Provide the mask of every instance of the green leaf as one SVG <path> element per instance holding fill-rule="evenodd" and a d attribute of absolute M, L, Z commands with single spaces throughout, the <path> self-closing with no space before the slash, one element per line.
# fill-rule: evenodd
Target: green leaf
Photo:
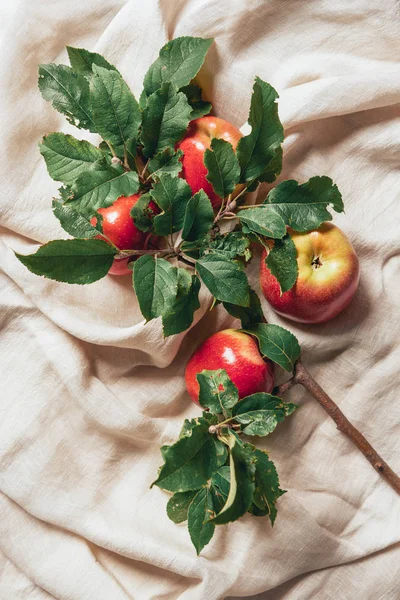
<path fill-rule="evenodd" d="M 167 175 L 161 175 L 158 182 L 154 186 L 150 193 L 154 200 L 161 209 L 163 213 L 156 215 L 153 221 L 154 232 L 160 236 L 166 236 L 170 234 L 181 230 L 184 222 L 186 206 L 191 197 L 191 190 L 186 181 L 180 178 Z"/>
<path fill-rule="evenodd" d="M 282 147 L 280 146 L 274 150 L 273 158 L 269 161 L 264 170 L 261 174 L 257 179 L 256 186 L 257 188 L 258 182 L 262 182 L 273 183 L 281 172 L 282 170 L 282 160 L 283 154 Z M 253 191 L 250 185 L 249 191 Z"/>
<path fill-rule="evenodd" d="M 255 474 L 255 462 L 250 451 L 230 432 L 227 442 L 230 449 L 229 457 L 230 475 L 230 486 L 225 505 L 212 521 L 214 524 L 224 524 L 238 519 L 248 510 L 252 502 L 255 488 L 254 480 Z"/>
<path fill-rule="evenodd" d="M 162 315 L 172 306 L 177 294 L 177 269 L 170 264 L 167 260 L 149 255 L 143 255 L 135 262 L 133 272 L 133 283 L 135 291 L 141 311 L 146 320 L 149 321 Z"/>
<path fill-rule="evenodd" d="M 252 289 L 250 289 L 250 307 L 242 307 L 226 302 L 223 303 L 224 307 L 230 315 L 241 320 L 242 328 L 247 328 L 263 321 L 264 316 L 261 307 L 260 300 L 256 292 Z"/>
<path fill-rule="evenodd" d="M 271 272 L 276 278 L 283 293 L 291 289 L 294 285 L 297 279 L 298 274 L 297 255 L 297 251 L 294 242 L 288 233 L 280 240 L 275 240 L 273 248 L 269 250 L 265 262 Z"/>
<path fill-rule="evenodd" d="M 82 214 L 87 215 L 93 215 L 99 208 L 110 206 L 115 200 L 121 196 L 129 196 L 137 193 L 139 189 L 139 182 L 137 173 L 132 171 L 125 171 L 121 165 L 109 165 L 104 159 L 94 163 L 90 170 L 81 173 L 71 187 L 73 194 L 73 205 L 76 210 Z"/>
<path fill-rule="evenodd" d="M 337 187 L 329 177 L 322 176 L 320 177 L 313 177 L 307 182 L 301 185 L 297 182 L 293 180 L 287 180 L 277 185 L 269 194 L 264 204 L 270 207 L 282 217 L 286 224 L 296 231 L 305 232 L 318 228 L 323 222 L 332 220 L 332 216 L 327 209 L 329 205 L 337 212 L 343 212 L 344 209 L 341 195 Z"/>
<path fill-rule="evenodd" d="M 178 268 L 177 273 L 177 293 L 175 298 L 169 306 L 167 311 L 164 311 L 162 317 L 164 337 L 166 337 L 183 332 L 189 328 L 193 321 L 195 311 L 200 308 L 199 296 L 200 282 L 196 275 L 191 275 L 186 269 Z"/>
<path fill-rule="evenodd" d="M 251 133 L 239 140 L 237 148 L 237 155 L 241 169 L 240 181 L 244 183 L 255 181 L 261 177 L 265 181 L 265 173 L 271 161 L 276 161 L 276 151 L 284 139 L 283 128 L 279 119 L 276 101 L 278 97 L 276 90 L 267 83 L 256 77 L 254 85 L 248 121 L 252 128 Z M 275 164 L 272 170 L 276 170 Z"/>
<path fill-rule="evenodd" d="M 56 181 L 60 181 L 66 184 L 71 184 L 82 172 L 87 170 L 92 166 L 94 162 L 102 158 L 104 154 L 101 150 L 85 140 L 78 140 L 71 135 L 56 132 L 44 137 L 40 146 L 40 151 L 45 161 L 49 175 Z"/>
<path fill-rule="evenodd" d="M 240 173 L 240 169 L 238 161 L 232 146 L 229 142 L 218 138 L 213 138 L 211 142 L 211 149 L 206 149 L 204 156 L 204 163 L 208 171 L 206 178 L 211 184 L 216 194 L 222 198 L 225 198 L 233 192 L 239 180 Z"/>
<path fill-rule="evenodd" d="M 197 495 L 197 490 L 191 490 L 191 491 L 175 493 L 170 499 L 167 504 L 167 515 L 173 522 L 177 524 L 186 521 L 188 517 L 188 512 L 189 506 L 193 499 Z M 164 452 L 166 450 L 164 447 Z"/>
<path fill-rule="evenodd" d="M 170 148 L 166 148 L 165 150 L 151 158 L 148 165 L 148 169 L 153 177 L 159 177 L 163 174 L 168 174 L 175 177 L 182 171 L 182 164 L 181 160 L 183 156 L 183 152 L 179 149 L 176 153 Z"/>
<path fill-rule="evenodd" d="M 55 109 L 66 116 L 69 123 L 79 128 L 88 129 L 93 132 L 97 132 L 92 118 L 89 99 L 89 84 L 83 75 L 76 73 L 69 67 L 65 65 L 44 64 L 39 66 L 39 79 L 38 83 L 40 92 L 45 100 L 50 102 Z"/>
<path fill-rule="evenodd" d="M 220 254 L 229 259 L 234 259 L 238 257 L 244 257 L 247 262 L 251 258 L 250 241 L 240 230 L 221 235 L 218 235 L 213 239 L 207 242 L 206 248 L 214 254 Z"/>
<path fill-rule="evenodd" d="M 76 284 L 89 284 L 102 278 L 107 274 L 113 262 L 116 250 L 105 241 L 94 239 L 87 240 L 77 239 L 61 240 L 52 241 L 40 247 L 35 254 L 26 256 L 15 253 L 17 258 L 33 273 L 61 282 Z"/>
<path fill-rule="evenodd" d="M 214 212 L 210 201 L 206 193 L 202 189 L 187 201 L 184 218 L 182 236 L 183 240 L 194 241 L 202 237 L 209 231 L 213 224 L 214 218 Z"/>
<path fill-rule="evenodd" d="M 250 511 L 256 516 L 263 516 L 268 515 L 271 523 L 273 525 L 277 515 L 276 502 L 286 491 L 280 489 L 279 484 L 279 480 L 275 465 L 269 458 L 267 453 L 254 447 L 249 445 L 249 448 L 252 448 L 254 457 L 256 461 L 255 465 L 256 469 L 255 476 L 255 489 L 253 501 Z"/>
<path fill-rule="evenodd" d="M 209 422 L 203 418 L 198 418 L 199 423 L 196 425 L 175 443 L 164 450 L 163 457 L 165 462 L 161 468 L 157 479 L 153 484 L 163 489 L 174 492 L 183 492 L 197 489 L 207 483 L 213 473 L 225 462 L 227 453 L 224 444 L 208 432 Z"/>
<path fill-rule="evenodd" d="M 106 140 L 117 146 L 127 143 L 128 140 L 137 139 L 141 118 L 139 106 L 134 96 L 120 74 L 114 70 L 109 70 L 93 64 L 94 74 L 90 81 L 90 95 L 93 119 L 98 133 Z"/>
<path fill-rule="evenodd" d="M 246 275 L 236 263 L 220 255 L 209 254 L 198 260 L 196 266 L 199 276 L 214 297 L 222 302 L 228 302 L 242 306 L 250 306 L 250 289 Z"/>
<path fill-rule="evenodd" d="M 202 91 L 200 87 L 196 85 L 192 84 L 183 87 L 179 90 L 186 95 L 188 102 L 192 109 L 190 116 L 190 120 L 197 119 L 209 114 L 212 108 L 211 103 L 202 100 Z"/>
<path fill-rule="evenodd" d="M 295 362 L 299 358 L 301 350 L 297 338 L 289 331 L 279 326 L 271 324 L 260 324 L 247 328 L 245 331 L 256 337 L 259 343 L 261 354 L 276 363 L 284 369 L 289 372 L 293 370 Z"/>
<path fill-rule="evenodd" d="M 209 488 L 205 487 L 198 491 L 190 505 L 188 511 L 188 528 L 190 537 L 198 555 L 199 555 L 201 551 L 209 542 L 214 534 L 215 526 L 213 522 L 210 522 L 209 517 L 215 515 L 212 494 Z"/>
<path fill-rule="evenodd" d="M 53 199 L 52 205 L 53 209 L 53 213 L 59 221 L 64 230 L 74 237 L 79 238 L 92 238 L 98 236 L 102 231 L 101 224 L 98 220 L 95 226 L 90 223 L 90 218 L 86 218 L 75 210 L 70 203 L 63 203 Z M 95 215 L 99 219 L 100 215 Z"/>
<path fill-rule="evenodd" d="M 146 96 L 149 96 L 161 87 L 163 83 L 170 82 L 177 88 L 188 85 L 201 68 L 208 50 L 213 40 L 190 37 L 180 37 L 170 41 L 160 50 L 159 57 L 150 67 L 145 76 L 143 84 L 144 85 L 143 96 L 141 99 L 142 104 Z"/>
<path fill-rule="evenodd" d="M 109 70 L 117 71 L 116 67 L 111 64 L 101 55 L 97 53 L 89 51 L 85 49 L 67 46 L 67 51 L 71 66 L 75 72 L 77 72 L 90 77 L 93 73 L 93 64 Z"/>
<path fill-rule="evenodd" d="M 134 221 L 136 227 L 140 230 L 146 232 L 152 230 L 153 226 L 153 222 L 154 212 L 149 205 L 152 199 L 150 193 L 145 193 L 147 194 L 142 194 L 132 208 L 130 214 Z"/>
<path fill-rule="evenodd" d="M 286 226 L 284 221 L 279 214 L 272 210 L 269 210 L 263 207 L 255 207 L 242 210 L 237 213 L 237 218 L 248 227 L 250 231 L 269 238 L 282 238 L 286 233 Z"/>
<path fill-rule="evenodd" d="M 214 508 L 217 513 L 221 511 L 226 502 L 229 493 L 230 485 L 230 466 L 222 466 L 217 472 L 212 475 L 210 488 L 213 496 Z"/>
<path fill-rule="evenodd" d="M 239 399 L 238 389 L 230 379 L 227 373 L 223 368 L 216 370 L 204 370 L 196 376 L 198 382 L 200 387 L 199 396 L 199 402 L 202 407 L 209 410 L 212 414 L 223 414 L 227 419 L 231 414 L 231 410 L 237 403 Z"/>
<path fill-rule="evenodd" d="M 232 415 L 238 423 L 242 424 L 242 432 L 247 435 L 252 436 L 265 436 L 274 431 L 277 425 L 285 419 L 286 413 L 284 404 L 281 398 L 265 393 L 260 392 L 242 399 L 240 403 L 235 406 L 232 411 Z"/>
<path fill-rule="evenodd" d="M 191 430 L 195 427 L 201 423 L 207 423 L 209 427 L 211 425 L 216 425 L 218 422 L 218 418 L 214 415 L 207 412 L 203 412 L 202 417 L 198 417 L 193 419 L 185 419 L 179 435 L 179 439 L 185 436 L 190 435 Z"/>
<path fill-rule="evenodd" d="M 190 120 L 191 108 L 184 93 L 178 91 L 171 83 L 164 83 L 161 88 L 152 94 L 148 99 L 146 107 L 143 112 L 141 140 L 144 147 L 143 153 L 147 159 L 169 147 L 174 148 L 175 144 L 182 138 L 185 133 Z"/>

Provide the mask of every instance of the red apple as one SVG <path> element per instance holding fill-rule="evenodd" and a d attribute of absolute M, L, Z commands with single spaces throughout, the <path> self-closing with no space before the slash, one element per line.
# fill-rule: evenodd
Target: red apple
<path fill-rule="evenodd" d="M 143 249 L 147 234 L 139 230 L 136 226 L 130 214 L 131 210 L 140 197 L 140 194 L 129 196 L 121 196 L 110 206 L 106 208 L 101 208 L 97 211 L 103 218 L 102 222 L 103 232 L 120 250 L 137 249 Z M 109 272 L 112 275 L 121 275 L 132 274 L 132 272 L 127 266 L 128 262 L 132 257 L 126 258 L 115 258 L 113 264 Z M 94 216 L 90 221 L 94 226 L 96 223 L 96 219 Z M 99 234 L 98 239 L 105 239 Z M 153 209 L 157 208 L 154 205 Z"/>
<path fill-rule="evenodd" d="M 311 323 L 320 323 L 328 321 L 337 315 L 349 304 L 357 289 L 359 281 L 359 262 L 356 254 L 349 240 L 339 228 L 330 223 L 325 223 L 316 230 L 305 233 L 300 233 L 289 230 L 297 250 L 298 278 L 293 288 L 281 295 L 278 282 L 265 264 L 266 250 L 262 256 L 260 266 L 260 282 L 264 296 L 275 311 L 283 316 L 298 322 Z"/>
<path fill-rule="evenodd" d="M 186 367 L 185 376 L 187 390 L 193 401 L 199 405 L 199 384 L 196 378 L 197 374 L 204 370 L 210 370 L 225 369 L 228 375 L 238 389 L 240 399 L 257 392 L 271 392 L 273 388 L 273 362 L 262 359 L 257 343 L 253 337 L 234 329 L 228 329 L 218 332 L 207 338 L 193 354 Z"/>
<path fill-rule="evenodd" d="M 234 149 L 236 149 L 237 144 L 242 135 L 238 128 L 223 119 L 212 116 L 205 116 L 191 122 L 185 136 L 177 146 L 177 149 L 181 149 L 184 153 L 182 161 L 183 166 L 181 176 L 186 180 L 194 194 L 203 189 L 210 199 L 214 209 L 220 208 L 222 200 L 214 191 L 211 184 L 207 181 L 206 176 L 208 171 L 204 164 L 204 156 L 205 150 L 210 148 L 212 139 L 215 138 L 221 138 L 231 143 Z M 240 190 L 242 186 L 238 186 L 236 193 Z"/>

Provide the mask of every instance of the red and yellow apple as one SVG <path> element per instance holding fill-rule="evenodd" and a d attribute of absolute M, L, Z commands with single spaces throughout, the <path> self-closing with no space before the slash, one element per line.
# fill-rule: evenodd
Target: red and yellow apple
<path fill-rule="evenodd" d="M 357 289 L 359 281 L 359 262 L 356 254 L 350 242 L 344 233 L 337 227 L 330 223 L 324 223 L 316 230 L 304 234 L 289 230 L 297 251 L 298 275 L 297 281 L 292 289 L 282 294 L 277 280 L 271 273 L 265 263 L 267 251 L 263 252 L 260 265 L 260 282 L 264 296 L 276 312 L 292 320 L 305 323 L 320 323 L 328 321 L 337 315 L 349 304 Z"/>
<path fill-rule="evenodd" d="M 205 370 L 225 369 L 229 377 L 238 389 L 240 399 L 257 392 L 265 392 L 269 393 L 273 390 L 274 380 L 273 364 L 269 359 L 264 360 L 261 355 L 256 341 L 253 337 L 237 330 L 228 329 L 217 332 L 206 339 L 194 353 L 188 362 L 185 373 L 185 378 L 187 390 L 193 401 L 199 405 L 199 384 L 195 376 Z"/>
<path fill-rule="evenodd" d="M 218 209 L 220 207 L 222 200 L 214 191 L 212 186 L 206 178 L 208 172 L 204 162 L 204 154 L 206 149 L 210 149 L 212 138 L 220 138 L 231 143 L 235 151 L 238 142 L 242 135 L 239 129 L 227 121 L 213 116 L 206 116 L 192 121 L 189 125 L 188 130 L 183 139 L 177 144 L 176 148 L 181 149 L 184 153 L 182 161 L 183 168 L 180 176 L 186 180 L 194 194 L 203 189 L 209 197 L 214 209 Z M 241 189 L 241 186 L 237 186 L 236 193 Z"/>
<path fill-rule="evenodd" d="M 103 234 L 116 246 L 121 250 L 135 249 L 143 249 L 147 234 L 139 230 L 136 226 L 131 216 L 131 210 L 140 197 L 140 193 L 130 196 L 121 196 L 110 206 L 106 208 L 100 208 L 97 212 L 103 217 L 102 222 Z M 109 272 L 112 275 L 123 275 L 132 274 L 132 272 L 127 266 L 128 262 L 132 257 L 126 258 L 115 258 L 113 264 Z M 94 226 L 96 223 L 96 217 L 92 217 L 91 222 Z M 99 235 L 98 239 L 106 239 Z M 153 209 L 156 210 L 155 204 Z"/>

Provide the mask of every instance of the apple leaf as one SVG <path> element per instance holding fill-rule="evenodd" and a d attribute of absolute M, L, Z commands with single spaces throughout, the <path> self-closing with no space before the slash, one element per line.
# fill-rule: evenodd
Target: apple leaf
<path fill-rule="evenodd" d="M 188 510 L 188 528 L 190 537 L 198 555 L 201 551 L 210 541 L 214 533 L 215 527 L 214 523 L 208 519 L 215 514 L 214 510 L 213 497 L 211 491 L 208 487 L 202 487 L 197 493 L 190 504 Z"/>
<path fill-rule="evenodd" d="M 291 289 L 294 285 L 297 279 L 298 274 L 297 255 L 297 251 L 294 242 L 288 233 L 280 240 L 275 240 L 272 249 L 269 250 L 265 260 L 265 264 L 276 278 L 281 288 L 281 294 Z"/>
<path fill-rule="evenodd" d="M 177 268 L 177 292 L 175 297 L 162 316 L 163 330 L 165 337 L 183 332 L 189 328 L 193 321 L 195 311 L 200 308 L 199 295 L 200 285 L 200 281 L 196 275 L 191 275 L 186 269 Z"/>
<path fill-rule="evenodd" d="M 68 55 L 72 69 L 76 72 L 91 77 L 93 73 L 93 64 L 109 70 L 117 71 L 116 67 L 111 64 L 101 55 L 97 53 L 89 51 L 85 49 L 66 46 Z"/>
<path fill-rule="evenodd" d="M 147 232 L 152 230 L 153 226 L 153 221 L 154 213 L 149 205 L 152 200 L 151 195 L 148 193 L 142 194 L 132 208 L 130 214 L 134 221 L 136 227 L 143 232 Z"/>
<path fill-rule="evenodd" d="M 277 169 L 276 164 L 276 151 L 284 139 L 283 128 L 279 119 L 276 101 L 278 97 L 276 90 L 257 76 L 254 83 L 248 122 L 252 128 L 251 133 L 239 140 L 237 148 L 237 155 L 241 170 L 240 181 L 244 183 L 253 182 L 260 178 L 265 179 L 267 166 L 274 160 L 272 172 Z"/>
<path fill-rule="evenodd" d="M 299 358 L 301 350 L 297 338 L 290 332 L 282 327 L 276 325 L 261 323 L 248 328 L 244 331 L 254 336 L 258 339 L 261 354 L 276 363 L 284 369 L 289 372 L 293 370 L 295 362 Z"/>
<path fill-rule="evenodd" d="M 207 422 L 208 426 L 212 425 L 216 425 L 218 422 L 218 418 L 214 415 L 213 415 L 208 412 L 203 412 L 201 417 L 190 419 L 185 419 L 179 435 L 179 440 L 183 437 L 191 434 L 191 430 L 195 427 L 201 423 Z"/>
<path fill-rule="evenodd" d="M 286 224 L 296 231 L 305 232 L 318 228 L 323 222 L 332 220 L 332 214 L 327 210 L 329 205 L 337 212 L 343 212 L 344 208 L 341 194 L 331 178 L 324 176 L 317 176 L 312 178 L 307 182 L 300 185 L 296 181 L 292 180 L 283 181 L 270 191 L 264 205 L 268 206 L 281 216 Z"/>
<path fill-rule="evenodd" d="M 230 466 L 223 466 L 212 475 L 210 488 L 213 497 L 214 509 L 216 513 L 220 512 L 225 504 L 229 493 L 230 483 Z"/>
<path fill-rule="evenodd" d="M 269 238 L 282 238 L 286 233 L 286 226 L 282 217 L 274 211 L 261 206 L 259 207 L 249 208 L 241 210 L 237 213 L 237 218 L 248 227 L 250 231 Z"/>
<path fill-rule="evenodd" d="M 190 120 L 197 119 L 209 114 L 212 108 L 211 102 L 203 101 L 202 98 L 202 91 L 200 87 L 193 84 L 181 87 L 180 91 L 186 95 L 188 102 L 192 109 L 190 116 Z"/>
<path fill-rule="evenodd" d="M 97 220 L 96 225 L 92 225 L 90 222 L 90 217 L 86 217 L 77 212 L 70 203 L 64 203 L 54 199 L 52 205 L 53 209 L 53 213 L 59 221 L 64 230 L 74 237 L 79 238 L 92 238 L 97 236 L 102 232 L 101 221 L 101 215 L 96 214 Z"/>
<path fill-rule="evenodd" d="M 40 151 L 45 161 L 49 175 L 56 181 L 60 181 L 66 184 L 70 184 L 83 172 L 87 170 L 92 166 L 94 162 L 103 158 L 104 154 L 101 150 L 85 140 L 79 140 L 71 135 L 58 132 L 54 132 L 44 137 L 40 146 Z"/>
<path fill-rule="evenodd" d="M 257 177 L 254 190 L 258 186 L 258 182 L 262 182 L 273 183 L 281 172 L 282 168 L 282 162 L 283 154 L 282 147 L 280 146 L 274 150 L 273 158 L 269 161 L 261 175 Z M 252 185 L 248 187 L 249 191 L 253 191 Z"/>
<path fill-rule="evenodd" d="M 169 491 L 176 492 L 184 492 L 198 489 L 207 483 L 211 476 L 226 460 L 227 452 L 224 444 L 208 432 L 209 420 L 200 417 L 197 424 L 175 443 L 165 449 L 163 453 L 164 464 L 160 469 L 157 480 L 152 484 Z"/>
<path fill-rule="evenodd" d="M 264 516 L 268 515 L 271 523 L 273 526 L 277 515 L 276 501 L 286 492 L 279 487 L 279 480 L 275 465 L 269 458 L 267 453 L 254 447 L 249 444 L 249 449 L 252 450 L 255 461 L 255 489 L 252 506 L 250 508 L 250 512 L 255 516 Z"/>
<path fill-rule="evenodd" d="M 191 108 L 184 93 L 178 91 L 171 83 L 164 83 L 161 88 L 153 93 L 148 99 L 146 107 L 143 111 L 141 140 L 143 145 L 143 153 L 147 159 L 167 148 L 167 147 L 174 148 L 175 144 L 182 138 L 185 133 L 190 120 Z"/>
<path fill-rule="evenodd" d="M 73 69 L 65 65 L 47 64 L 43 64 L 39 66 L 39 78 L 38 83 L 40 92 L 45 100 L 50 102 L 55 109 L 66 116 L 69 123 L 79 128 L 88 129 L 93 132 L 97 132 L 92 118 L 89 97 L 89 85 L 86 79 L 82 74 L 74 72 Z"/>
<path fill-rule="evenodd" d="M 218 138 L 213 138 L 211 142 L 211 149 L 206 149 L 204 156 L 204 163 L 208 171 L 206 178 L 211 184 L 216 194 L 221 198 L 225 198 L 233 192 L 239 180 L 240 172 L 239 164 L 232 146 L 229 142 Z"/>
<path fill-rule="evenodd" d="M 90 95 L 92 115 L 97 131 L 104 139 L 117 146 L 125 144 L 129 140 L 137 139 L 141 118 L 139 106 L 134 96 L 118 71 L 110 70 L 94 64 L 92 68 L 94 73 L 90 81 Z"/>
<path fill-rule="evenodd" d="M 241 517 L 249 508 L 252 502 L 255 488 L 254 480 L 255 474 L 255 461 L 250 450 L 231 432 L 229 432 L 226 441 L 229 448 L 230 483 L 229 492 L 225 503 L 222 509 L 211 521 L 216 524 L 224 524 L 235 520 Z"/>
<path fill-rule="evenodd" d="M 242 328 L 247 328 L 262 322 L 264 317 L 261 307 L 260 300 L 256 292 L 252 289 L 250 289 L 250 303 L 249 307 L 243 307 L 226 302 L 223 303 L 224 307 L 229 314 L 236 318 L 241 320 Z"/>
<path fill-rule="evenodd" d="M 167 514 L 170 519 L 176 524 L 181 523 L 187 520 L 188 516 L 188 512 L 189 506 L 193 499 L 197 495 L 197 490 L 192 490 L 185 492 L 178 492 L 173 495 L 170 499 L 167 504 Z"/>
<path fill-rule="evenodd" d="M 176 153 L 170 148 L 166 148 L 166 149 L 149 160 L 148 169 L 153 177 L 159 177 L 163 174 L 168 174 L 175 177 L 182 171 L 182 164 L 181 160 L 183 156 L 183 152 L 179 149 Z"/>
<path fill-rule="evenodd" d="M 251 259 L 250 243 L 249 238 L 240 231 L 234 231 L 221 235 L 217 235 L 207 243 L 207 250 L 214 254 L 219 254 L 229 259 L 234 259 L 238 257 L 242 257 L 247 261 Z"/>
<path fill-rule="evenodd" d="M 238 389 L 228 376 L 224 369 L 216 370 L 204 370 L 196 376 L 198 382 L 200 387 L 199 396 L 199 403 L 205 409 L 209 409 L 211 414 L 223 414 L 225 418 L 231 417 L 231 410 L 238 402 L 239 398 Z"/>
<path fill-rule="evenodd" d="M 281 398 L 265 393 L 260 392 L 247 397 L 233 407 L 232 414 L 236 421 L 242 425 L 242 432 L 247 435 L 252 436 L 265 436 L 274 431 L 278 423 L 282 422 L 289 411 L 290 415 L 295 410 L 296 406 L 292 405 L 286 407 Z"/>
<path fill-rule="evenodd" d="M 214 212 L 210 201 L 206 193 L 202 189 L 190 198 L 186 205 L 183 225 L 182 238 L 188 241 L 194 241 L 204 236 L 209 231 L 213 224 L 214 218 Z"/>
<path fill-rule="evenodd" d="M 151 196 L 163 212 L 154 217 L 153 222 L 154 233 L 160 236 L 166 236 L 170 234 L 181 230 L 184 222 L 186 207 L 191 197 L 192 193 L 190 188 L 186 181 L 180 178 L 166 175 L 160 175 L 159 180 L 150 191 Z"/>
<path fill-rule="evenodd" d="M 171 82 L 175 87 L 180 88 L 189 84 L 199 71 L 203 63 L 208 50 L 213 40 L 193 37 L 180 37 L 168 42 L 160 51 L 159 56 L 146 73 L 143 84 L 144 88 L 141 98 L 141 105 L 144 106 L 146 98 L 162 87 L 163 83 L 167 82 Z"/>
<path fill-rule="evenodd" d="M 74 208 L 80 213 L 86 215 L 93 215 L 99 208 L 110 206 L 115 200 L 121 196 L 129 196 L 138 192 L 139 188 L 139 182 L 137 173 L 132 171 L 125 171 L 120 164 L 112 165 L 108 164 L 105 158 L 94 163 L 90 170 L 81 173 L 71 187 L 73 198 L 72 200 Z"/>
<path fill-rule="evenodd" d="M 196 264 L 196 268 L 200 277 L 213 296 L 218 300 L 222 302 L 228 302 L 242 306 L 250 306 L 250 290 L 246 274 L 244 272 L 237 263 L 218 254 L 209 254 L 198 260 Z"/>
<path fill-rule="evenodd" d="M 149 255 L 143 255 L 135 261 L 133 272 L 133 284 L 141 311 L 146 320 L 149 321 L 162 315 L 170 309 L 177 295 L 177 269 L 170 264 L 167 260 Z"/>
<path fill-rule="evenodd" d="M 33 273 L 61 282 L 76 284 L 89 284 L 102 278 L 107 274 L 113 262 L 116 250 L 105 241 L 94 239 L 85 240 L 81 239 L 73 239 L 71 240 L 55 240 L 43 245 L 32 255 L 22 255 L 15 253 L 17 258 Z"/>

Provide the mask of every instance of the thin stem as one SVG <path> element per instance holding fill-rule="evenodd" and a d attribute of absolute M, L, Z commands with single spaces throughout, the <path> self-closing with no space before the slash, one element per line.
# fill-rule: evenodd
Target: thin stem
<path fill-rule="evenodd" d="M 278 388 L 277 394 L 280 395 L 289 389 L 294 385 L 299 384 L 305 388 L 322 407 L 333 420 L 337 426 L 338 430 L 345 434 L 357 447 L 374 468 L 393 488 L 400 496 L 400 478 L 383 459 L 362 434 L 351 423 L 336 404 L 314 379 L 299 359 L 296 363 L 293 378 Z"/>
<path fill-rule="evenodd" d="M 106 143 L 109 148 L 111 153 L 113 157 L 114 158 L 118 158 L 111 143 L 106 140 L 105 141 Z"/>
<path fill-rule="evenodd" d="M 140 176 L 143 180 L 145 176 L 145 175 L 149 162 L 149 160 L 148 159 L 144 166 L 142 172 Z M 147 179 L 145 179 L 146 183 L 147 181 L 152 176 L 151 173 Z"/>

